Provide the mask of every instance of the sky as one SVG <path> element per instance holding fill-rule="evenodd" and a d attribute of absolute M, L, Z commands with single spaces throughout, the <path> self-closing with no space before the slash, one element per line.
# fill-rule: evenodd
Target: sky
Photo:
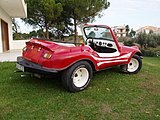
<path fill-rule="evenodd" d="M 108 0 L 111 4 L 109 8 L 108 9 L 104 11 L 104 16 L 101 18 L 96 20 L 95 24 L 106 24 L 110 26 L 115 26 L 124 25 L 128 25 L 131 27 L 129 28 L 134 28 L 135 30 L 141 27 L 148 25 L 159 27 L 160 27 L 160 0 Z"/>
<path fill-rule="evenodd" d="M 133 29 L 136 30 L 141 27 L 148 25 L 158 27 L 160 27 L 160 0 L 107 0 L 111 3 L 110 7 L 102 12 L 103 16 L 101 18 L 97 18 L 96 16 L 96 21 L 91 24 L 96 24 L 107 25 L 111 27 L 116 26 L 130 25 L 128 26 Z M 18 18 L 18 23 L 20 26 L 20 31 L 28 33 L 28 32 L 33 30 L 33 28 L 28 25 L 26 25 L 21 21 Z"/>

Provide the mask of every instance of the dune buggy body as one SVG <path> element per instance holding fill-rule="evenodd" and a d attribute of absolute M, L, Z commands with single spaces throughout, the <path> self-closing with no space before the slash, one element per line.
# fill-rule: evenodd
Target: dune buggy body
<path fill-rule="evenodd" d="M 84 40 L 84 44 L 77 46 L 73 44 L 66 43 L 62 43 L 47 41 L 42 39 L 34 38 L 29 41 L 23 49 L 22 56 L 17 58 L 17 68 L 24 72 L 28 72 L 42 74 L 49 74 L 61 72 L 62 74 L 62 82 L 64 86 L 67 90 L 75 92 L 82 90 L 87 87 L 93 74 L 93 71 L 97 71 L 105 69 L 111 67 L 119 65 L 122 71 L 129 73 L 136 73 L 140 70 L 142 65 L 141 58 L 142 55 L 140 51 L 137 46 L 129 47 L 125 46 L 121 44 L 119 44 L 111 28 L 105 25 L 84 25 L 82 28 L 82 32 Z"/>

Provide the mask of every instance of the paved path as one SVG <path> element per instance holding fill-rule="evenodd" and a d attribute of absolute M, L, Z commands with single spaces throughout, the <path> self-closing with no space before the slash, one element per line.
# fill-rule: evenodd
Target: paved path
<path fill-rule="evenodd" d="M 2 53 L 0 53 L 0 62 L 15 62 L 16 61 L 18 56 L 22 56 L 21 53 L 22 55 L 22 50 L 12 50 Z"/>

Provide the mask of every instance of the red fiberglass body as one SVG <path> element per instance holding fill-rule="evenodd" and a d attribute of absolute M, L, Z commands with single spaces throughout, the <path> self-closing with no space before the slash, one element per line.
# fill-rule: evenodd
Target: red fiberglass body
<path fill-rule="evenodd" d="M 26 43 L 26 47 L 23 49 L 23 53 L 22 57 L 18 57 L 17 62 L 17 68 L 22 71 L 24 72 L 28 72 L 44 74 L 53 73 L 64 71 L 70 68 L 79 62 L 78 66 L 82 61 L 86 64 L 91 67 L 93 71 L 97 71 L 108 68 L 109 67 L 116 66 L 118 65 L 125 66 L 123 70 L 127 71 L 131 73 L 133 72 L 137 72 L 138 67 L 140 64 L 139 62 L 138 64 L 139 58 L 136 61 L 135 56 L 131 63 L 131 60 L 135 55 L 140 57 L 141 53 L 138 47 L 132 46 L 134 47 L 129 47 L 122 45 L 119 44 L 115 36 L 110 27 L 102 25 L 86 25 L 82 27 L 82 32 L 85 44 L 83 44 L 79 46 L 75 46 L 74 44 L 64 43 L 60 43 L 48 41 L 42 39 L 34 38 L 30 40 L 30 41 Z M 84 71 L 88 71 L 84 69 L 83 69 L 79 72 Z M 87 74 L 90 72 L 86 72 L 86 76 L 90 76 Z M 78 76 L 78 72 L 75 76 L 76 77 Z M 81 88 L 86 85 L 78 87 Z M 70 90 L 73 91 L 75 90 Z"/>
<path fill-rule="evenodd" d="M 37 64 L 47 69 L 55 71 L 61 71 L 69 67 L 73 64 L 79 61 L 85 60 L 91 63 L 94 67 L 96 71 L 98 71 L 105 68 L 117 65 L 126 64 L 128 64 L 130 60 L 134 54 L 140 54 L 140 51 L 136 48 L 133 47 L 119 46 L 119 50 L 120 54 L 117 56 L 108 56 L 106 55 L 112 53 L 103 53 L 107 56 L 105 58 L 105 55 L 102 57 L 89 46 L 84 45 L 78 46 L 73 46 L 62 44 L 60 45 L 56 43 L 38 39 L 31 39 L 27 44 L 26 48 L 23 48 L 28 50 L 24 51 L 23 49 L 23 59 L 25 59 L 32 62 Z M 48 59 L 43 56 L 46 54 L 50 55 Z"/>

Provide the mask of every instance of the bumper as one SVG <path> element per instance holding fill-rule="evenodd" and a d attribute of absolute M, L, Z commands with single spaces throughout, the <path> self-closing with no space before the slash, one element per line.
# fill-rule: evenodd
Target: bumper
<path fill-rule="evenodd" d="M 17 57 L 17 59 L 16 68 L 20 70 L 20 71 L 27 72 L 35 73 L 42 74 L 47 74 L 58 73 L 58 71 L 56 70 L 44 68 L 43 67 L 39 65 L 34 63 L 22 58 L 23 57 Z"/>

